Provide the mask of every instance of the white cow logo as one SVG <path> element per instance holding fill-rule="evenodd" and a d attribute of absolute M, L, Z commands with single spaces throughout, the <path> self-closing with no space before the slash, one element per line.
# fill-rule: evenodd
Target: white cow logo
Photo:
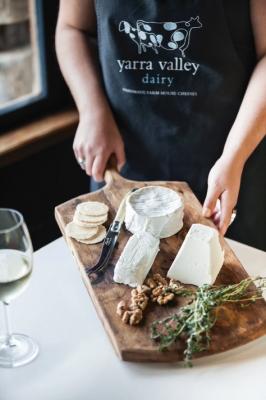
<path fill-rule="evenodd" d="M 166 50 L 180 50 L 182 57 L 185 57 L 185 51 L 189 46 L 190 42 L 191 30 L 203 27 L 197 15 L 196 19 L 191 17 L 189 21 L 167 22 L 149 22 L 141 20 L 137 20 L 135 28 L 128 21 L 121 21 L 119 24 L 119 31 L 127 34 L 133 42 L 135 42 L 138 48 L 138 53 L 146 52 L 147 48 L 151 48 L 157 55 L 159 48 Z"/>

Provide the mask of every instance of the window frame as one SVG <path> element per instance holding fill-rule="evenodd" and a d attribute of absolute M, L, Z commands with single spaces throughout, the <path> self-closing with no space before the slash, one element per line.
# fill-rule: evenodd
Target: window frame
<path fill-rule="evenodd" d="M 38 63 L 39 71 L 40 84 L 41 92 L 35 95 L 25 95 L 26 98 L 19 99 L 11 101 L 11 104 L 7 104 L 7 106 L 0 108 L 0 117 L 9 113 L 14 112 L 19 109 L 22 109 L 47 97 L 48 92 L 47 83 L 46 64 L 46 60 L 44 40 L 44 32 L 42 6 L 43 8 L 43 0 L 33 0 L 35 3 L 35 12 L 36 10 L 35 23 L 37 28 L 36 31 L 37 35 L 36 40 L 38 48 L 38 55 L 39 59 Z"/>
<path fill-rule="evenodd" d="M 40 79 L 43 84 L 42 91 L 38 94 L 26 99 L 21 100 L 17 105 L 11 105 L 5 108 L 5 112 L 0 112 L 0 134 L 7 131 L 18 127 L 25 123 L 27 123 L 46 115 L 74 105 L 71 95 L 64 81 L 57 62 L 55 51 L 55 31 L 59 7 L 59 0 L 54 0 L 51 2 L 46 2 L 43 0 L 36 0 L 35 4 L 36 14 L 36 21 L 38 25 L 37 34 L 37 40 L 39 47 L 40 66 L 41 74 Z"/>

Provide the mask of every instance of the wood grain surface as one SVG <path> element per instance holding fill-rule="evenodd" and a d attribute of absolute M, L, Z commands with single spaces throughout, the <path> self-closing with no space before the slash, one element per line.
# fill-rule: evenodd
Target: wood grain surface
<path fill-rule="evenodd" d="M 201 223 L 206 225 L 213 226 L 212 222 L 201 216 L 201 205 L 185 182 L 138 182 L 126 180 L 120 176 L 112 169 L 108 169 L 105 174 L 106 187 L 96 192 L 82 195 L 56 207 L 55 212 L 56 220 L 79 267 L 84 282 L 100 318 L 117 354 L 122 360 L 131 361 L 152 361 L 161 362 L 178 361 L 183 359 L 184 342 L 179 341 L 171 351 L 159 352 L 157 343 L 150 339 L 150 325 L 154 320 L 163 318 L 174 312 L 183 305 L 185 300 L 179 298 L 174 304 L 163 306 L 153 304 L 149 306 L 142 323 L 138 326 L 125 325 L 116 313 L 117 303 L 122 299 L 129 300 L 131 289 L 127 286 L 113 282 L 113 269 L 130 235 L 123 227 L 121 232 L 108 269 L 99 283 L 92 285 L 85 272 L 84 266 L 93 266 L 97 261 L 101 251 L 101 244 L 93 245 L 85 245 L 65 236 L 65 225 L 71 221 L 77 204 L 84 201 L 91 200 L 101 201 L 108 205 L 110 209 L 108 222 L 106 224 L 107 228 L 113 218 L 124 195 L 134 187 L 141 187 L 149 185 L 161 185 L 177 191 L 183 198 L 185 206 L 184 227 L 179 233 L 169 238 L 161 240 L 159 253 L 152 268 L 152 272 L 158 272 L 165 276 L 192 223 Z M 266 309 L 264 299 L 243 309 L 238 305 L 225 305 L 220 310 L 220 317 L 212 331 L 212 338 L 209 350 L 198 355 L 203 356 L 222 352 L 246 343 L 265 334 L 266 330 Z M 221 236 L 221 243 L 225 253 L 225 262 L 216 280 L 216 284 L 225 284 L 236 283 L 248 276 L 240 262 L 223 238 Z"/>
<path fill-rule="evenodd" d="M 0 167 L 12 164 L 14 162 L 22 159 L 41 150 L 46 147 L 54 144 L 74 135 L 78 122 L 78 115 L 76 110 L 71 109 L 57 112 L 47 116 L 44 116 L 35 121 L 26 124 L 14 130 L 1 133 L 0 138 Z"/>

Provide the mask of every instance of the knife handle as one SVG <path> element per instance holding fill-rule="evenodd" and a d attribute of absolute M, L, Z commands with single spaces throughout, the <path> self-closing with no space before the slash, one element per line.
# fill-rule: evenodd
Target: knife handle
<path fill-rule="evenodd" d="M 113 223 L 117 222 L 122 223 L 123 223 L 125 217 L 126 207 L 126 202 L 130 195 L 131 195 L 132 191 L 129 191 L 124 197 L 121 202 L 120 204 L 114 220 Z"/>
<path fill-rule="evenodd" d="M 115 155 L 113 153 L 107 163 L 105 172 L 104 173 L 104 180 L 108 186 L 111 186 L 113 182 L 122 182 L 125 180 L 120 174 L 118 170 L 117 164 L 117 160 Z"/>

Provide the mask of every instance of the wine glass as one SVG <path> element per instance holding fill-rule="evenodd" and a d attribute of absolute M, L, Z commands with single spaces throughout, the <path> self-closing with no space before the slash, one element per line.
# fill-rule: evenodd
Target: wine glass
<path fill-rule="evenodd" d="M 30 362 L 37 356 L 39 349 L 34 340 L 24 334 L 12 333 L 9 315 L 9 306 L 10 302 L 21 294 L 25 290 L 28 285 L 32 271 L 33 261 L 33 252 L 31 240 L 28 230 L 21 213 L 12 209 L 0 208 L 0 302 L 2 302 L 4 307 L 4 311 L 6 334 L 0 338 L 0 367 L 7 367 L 11 368 L 21 366 Z"/>

